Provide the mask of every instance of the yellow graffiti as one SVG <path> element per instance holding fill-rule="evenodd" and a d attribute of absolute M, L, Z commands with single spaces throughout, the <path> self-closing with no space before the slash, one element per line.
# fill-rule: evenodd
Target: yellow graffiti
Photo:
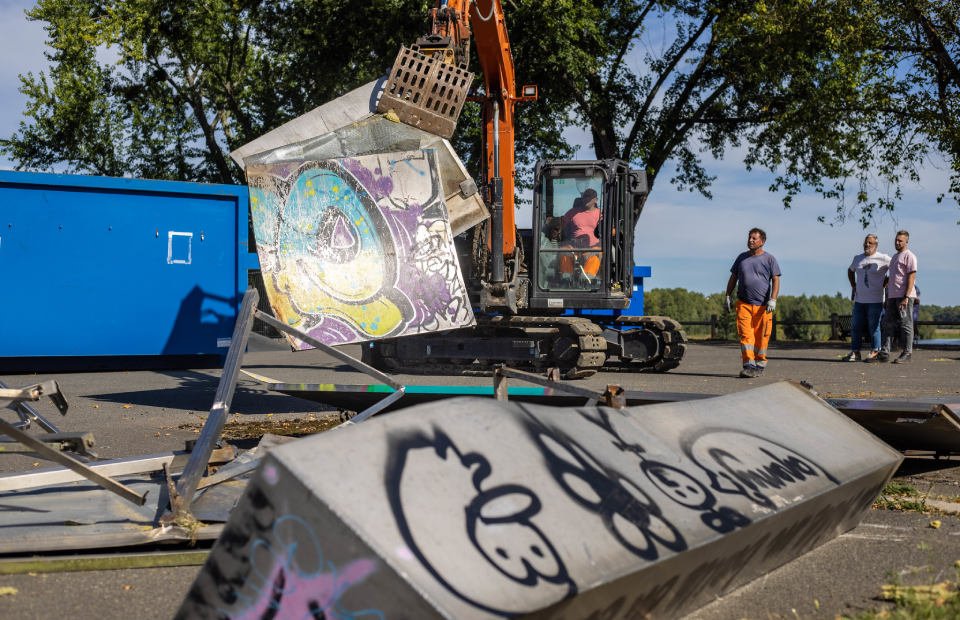
<path fill-rule="evenodd" d="M 356 267 L 352 275 L 358 286 L 347 294 L 342 286 L 333 287 L 325 273 L 320 274 L 321 284 L 337 292 L 339 299 L 329 292 L 304 281 L 302 274 L 296 268 L 284 269 L 276 275 L 278 285 L 289 295 L 280 297 L 280 307 L 274 309 L 280 319 L 294 326 L 302 322 L 302 315 L 292 307 L 289 298 L 296 299 L 302 313 L 330 315 L 341 318 L 357 329 L 372 337 L 380 337 L 389 334 L 403 321 L 402 313 L 396 304 L 384 297 L 362 303 L 360 301 L 378 292 L 383 276 L 381 268 L 370 264 Z M 332 277 L 344 277 L 341 272 Z"/>

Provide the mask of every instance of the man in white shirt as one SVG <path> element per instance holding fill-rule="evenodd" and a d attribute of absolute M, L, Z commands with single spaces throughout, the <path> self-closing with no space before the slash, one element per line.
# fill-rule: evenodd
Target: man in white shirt
<path fill-rule="evenodd" d="M 866 361 L 876 357 L 881 348 L 880 320 L 883 309 L 883 296 L 887 281 L 887 273 L 892 258 L 888 255 L 877 252 L 878 240 L 876 235 L 871 234 L 866 236 L 863 243 L 864 252 L 855 256 L 848 270 L 847 275 L 851 285 L 854 304 L 851 325 L 851 353 L 843 359 L 847 361 Z M 861 354 L 864 326 L 870 335 L 872 352 L 864 359 Z"/>

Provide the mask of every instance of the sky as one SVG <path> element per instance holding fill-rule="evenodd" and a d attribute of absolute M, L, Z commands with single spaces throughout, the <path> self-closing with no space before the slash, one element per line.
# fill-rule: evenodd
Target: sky
<path fill-rule="evenodd" d="M 645 288 L 682 288 L 707 294 L 723 292 L 735 257 L 746 249 L 747 232 L 754 226 L 767 232 L 766 250 L 776 256 L 782 272 L 781 295 L 850 294 L 846 273 L 854 255 L 862 251 L 862 239 L 869 232 L 879 236 L 879 251 L 892 255 L 896 230 L 910 231 L 910 248 L 918 257 L 917 285 L 921 291 L 921 303 L 960 306 L 960 209 L 955 202 L 936 203 L 936 197 L 948 188 L 949 174 L 930 165 L 921 172 L 921 184 L 903 187 L 904 198 L 893 216 L 887 216 L 866 231 L 855 221 L 833 226 L 817 222 L 818 215 L 832 222 L 835 206 L 806 188 L 788 211 L 782 208 L 782 196 L 768 191 L 775 175 L 759 170 L 748 172 L 742 162 L 744 150 L 733 150 L 722 161 L 705 156 L 707 171 L 717 177 L 712 187 L 712 201 L 697 193 L 680 192 L 667 181 L 676 172 L 670 163 L 662 171 L 637 226 L 635 264 L 652 267 L 652 277 L 645 280 Z M 0 22 L 3 26 L 0 42 L 0 135 L 10 136 L 18 129 L 27 100 L 19 91 L 18 75 L 46 70 L 43 23 L 28 22 L 22 12 L 34 3 L 21 0 L 0 0 Z M 572 127 L 565 134 L 571 144 L 580 145 L 579 156 L 589 158 L 592 151 L 588 134 Z M 530 226 L 529 206 L 518 214 L 518 224 Z M 15 163 L 0 157 L 0 169 L 11 169 Z"/>

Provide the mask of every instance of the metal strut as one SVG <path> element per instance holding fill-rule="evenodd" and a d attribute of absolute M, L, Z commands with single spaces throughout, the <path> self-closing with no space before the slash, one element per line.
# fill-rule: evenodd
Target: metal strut
<path fill-rule="evenodd" d="M 139 506 L 144 505 L 147 493 L 140 495 L 129 488 L 101 474 L 82 463 L 50 447 L 39 439 L 27 434 L 12 424 L 0 419 L 0 433 L 5 434 L 42 457 L 60 464 L 109 491 Z M 18 389 L 0 388 L 0 406 L 18 405 L 26 401 L 37 401 L 41 396 L 50 398 L 64 416 L 69 406 L 55 380 Z"/>

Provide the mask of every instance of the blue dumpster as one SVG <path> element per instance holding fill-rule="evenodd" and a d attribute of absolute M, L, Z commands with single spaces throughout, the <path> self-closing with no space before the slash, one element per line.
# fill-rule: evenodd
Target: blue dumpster
<path fill-rule="evenodd" d="M 0 275 L 4 292 L 0 297 L 0 372 L 28 372 L 70 369 L 213 367 L 223 364 L 242 296 L 247 287 L 247 267 L 256 268 L 256 254 L 248 252 L 248 192 L 245 186 L 236 186 L 69 175 L 0 171 Z"/>

